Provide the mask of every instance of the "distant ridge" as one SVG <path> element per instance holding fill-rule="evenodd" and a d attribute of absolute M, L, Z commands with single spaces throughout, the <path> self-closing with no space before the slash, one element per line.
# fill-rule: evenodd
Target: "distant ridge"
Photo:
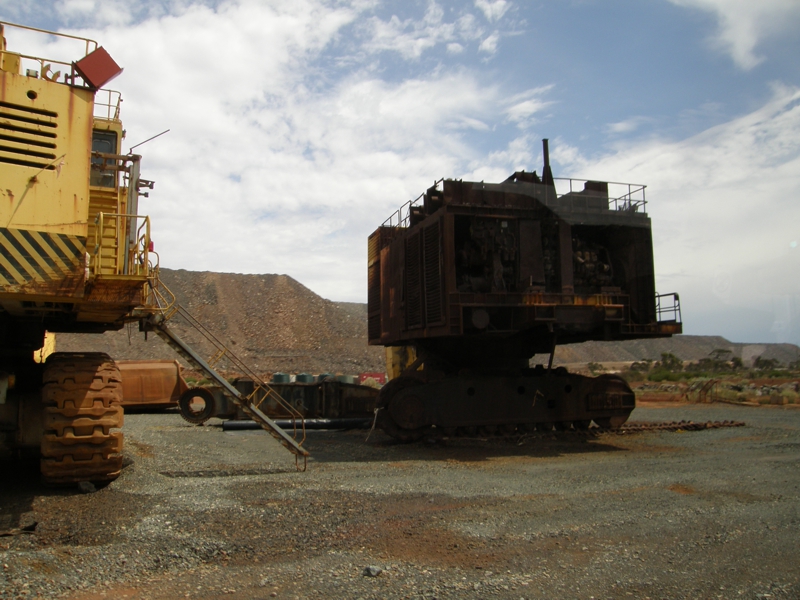
<path fill-rule="evenodd" d="M 561 364 L 597 362 L 630 362 L 644 359 L 659 360 L 662 353 L 671 353 L 684 361 L 695 361 L 709 357 L 714 350 L 721 349 L 730 350 L 733 356 L 740 358 L 746 366 L 751 366 L 755 358 L 777 359 L 783 366 L 800 358 L 800 347 L 792 344 L 777 344 L 773 343 L 757 344 L 731 342 L 722 336 L 705 336 L 679 335 L 671 338 L 631 340 L 616 342 L 600 342 L 594 341 L 557 347 L 554 362 Z M 536 356 L 536 362 L 541 362 L 541 356 Z"/>

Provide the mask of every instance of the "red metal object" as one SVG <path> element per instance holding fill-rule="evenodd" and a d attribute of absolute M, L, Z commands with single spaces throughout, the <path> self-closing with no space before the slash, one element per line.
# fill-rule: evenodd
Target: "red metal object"
<path fill-rule="evenodd" d="M 359 384 L 363 384 L 366 380 L 371 379 L 377 383 L 382 385 L 386 383 L 387 378 L 386 373 L 378 372 L 367 372 L 359 374 L 358 379 Z"/>
<path fill-rule="evenodd" d="M 123 70 L 113 59 L 104 48 L 101 46 L 92 52 L 73 64 L 74 68 L 89 86 L 95 89 L 100 88 L 122 72 Z"/>

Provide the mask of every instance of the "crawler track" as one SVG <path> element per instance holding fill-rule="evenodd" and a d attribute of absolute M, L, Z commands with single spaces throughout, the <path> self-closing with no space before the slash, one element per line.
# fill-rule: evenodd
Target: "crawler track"
<path fill-rule="evenodd" d="M 49 357 L 45 369 L 42 395 L 45 433 L 41 445 L 41 472 L 46 483 L 59 485 L 85 481 L 99 482 L 113 480 L 119 475 L 122 465 L 122 448 L 123 434 L 117 430 L 123 426 L 122 391 L 121 376 L 116 365 L 108 355 L 99 353 L 74 354 L 70 353 L 56 353 Z"/>

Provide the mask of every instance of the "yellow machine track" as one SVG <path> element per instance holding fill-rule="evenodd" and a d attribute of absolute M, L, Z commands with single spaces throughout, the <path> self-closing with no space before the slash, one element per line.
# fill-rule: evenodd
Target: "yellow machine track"
<path fill-rule="evenodd" d="M 51 484 L 65 484 L 86 481 L 99 482 L 112 480 L 119 476 L 122 466 L 122 448 L 123 434 L 117 430 L 123 426 L 122 387 L 120 372 L 113 360 L 104 353 L 56 353 L 48 357 L 44 372 L 42 398 L 44 409 L 44 436 L 41 443 L 41 470 L 44 481 Z"/>

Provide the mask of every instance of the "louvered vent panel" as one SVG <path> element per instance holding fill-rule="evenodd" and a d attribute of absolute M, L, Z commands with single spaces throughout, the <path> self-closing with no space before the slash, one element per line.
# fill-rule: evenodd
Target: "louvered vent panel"
<path fill-rule="evenodd" d="M 376 311 L 380 311 L 380 288 L 381 284 L 380 261 L 380 251 L 381 247 L 380 240 L 380 231 L 376 231 L 368 238 L 368 313 L 371 314 Z"/>
<path fill-rule="evenodd" d="M 376 340 L 380 339 L 381 335 L 381 317 L 379 313 L 375 315 L 368 315 L 368 340 Z"/>
<path fill-rule="evenodd" d="M 57 158 L 56 133 L 58 114 L 51 111 L 36 109 L 3 101 L 0 101 L 0 163 L 12 164 L 50 170 L 56 168 L 51 163 Z"/>
<path fill-rule="evenodd" d="M 405 251 L 405 305 L 406 327 L 409 329 L 423 327 L 423 322 L 421 252 L 421 234 L 417 232 L 407 237 Z"/>
<path fill-rule="evenodd" d="M 443 319 L 443 307 L 440 238 L 440 220 L 424 229 L 424 256 L 425 298 L 425 316 L 427 325 L 440 324 Z"/>

